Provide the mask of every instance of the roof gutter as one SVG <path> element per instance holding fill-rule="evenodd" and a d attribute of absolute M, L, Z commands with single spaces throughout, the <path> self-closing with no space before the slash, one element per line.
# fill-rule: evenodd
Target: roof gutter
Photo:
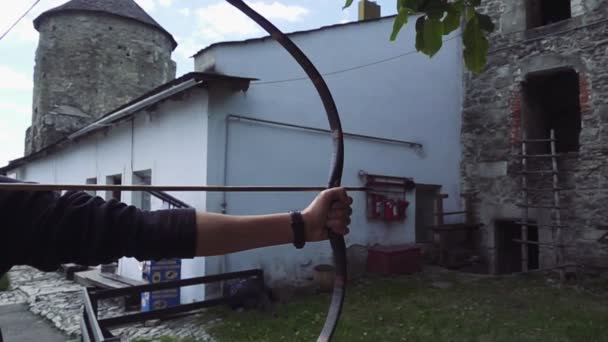
<path fill-rule="evenodd" d="M 204 82 L 196 79 L 191 79 L 169 88 L 157 94 L 151 96 L 117 111 L 96 121 L 72 134 L 67 137 L 70 140 L 74 140 L 93 131 L 103 127 L 111 125 L 113 122 L 156 103 L 164 99 Z"/>

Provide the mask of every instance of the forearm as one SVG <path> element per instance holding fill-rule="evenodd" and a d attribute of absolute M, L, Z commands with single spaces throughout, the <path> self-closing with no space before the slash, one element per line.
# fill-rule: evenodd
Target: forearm
<path fill-rule="evenodd" d="M 293 241 L 293 236 L 290 217 L 288 213 L 267 215 L 247 216 L 233 216 L 199 212 L 197 215 L 197 225 L 196 252 L 197 256 L 201 256 L 220 255 L 244 250 L 290 243 Z"/>

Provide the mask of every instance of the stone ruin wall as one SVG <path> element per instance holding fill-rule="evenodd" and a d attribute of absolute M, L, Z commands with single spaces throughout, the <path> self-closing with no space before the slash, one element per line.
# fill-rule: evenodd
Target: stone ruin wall
<path fill-rule="evenodd" d="M 568 153 L 559 160 L 561 186 L 568 190 L 561 191 L 562 222 L 568 227 L 564 229 L 564 237 L 566 261 L 604 267 L 608 265 L 608 246 L 601 236 L 608 232 L 597 228 L 608 224 L 608 57 L 608 3 L 596 0 L 572 0 L 572 18 L 558 23 L 527 30 L 524 0 L 483 0 L 483 10 L 497 22 L 497 30 L 490 39 L 490 51 L 486 71 L 476 76 L 469 73 L 465 76 L 466 89 L 461 137 L 463 148 L 463 159 L 461 167 L 463 193 L 472 192 L 477 193 L 474 207 L 479 220 L 484 224 L 480 238 L 483 254 L 490 266 L 490 272 L 494 272 L 496 259 L 495 221 L 501 219 L 520 219 L 522 210 L 515 203 L 521 203 L 520 159 L 513 156 L 521 151 L 522 107 L 521 83 L 528 73 L 565 67 L 574 69 L 579 77 L 581 120 L 580 147 L 578 153 Z M 540 246 L 540 267 L 549 267 L 555 264 L 553 251 Z M 550 212 L 545 209 L 530 210 L 530 216 L 540 224 L 550 222 Z M 552 238 L 549 230 L 539 228 L 539 242 L 551 242 Z"/>

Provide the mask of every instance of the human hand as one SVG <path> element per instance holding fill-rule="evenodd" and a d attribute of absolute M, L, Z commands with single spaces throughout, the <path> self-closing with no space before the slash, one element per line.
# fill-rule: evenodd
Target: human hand
<path fill-rule="evenodd" d="M 350 217 L 352 213 L 351 205 L 353 201 L 347 194 L 343 188 L 332 188 L 321 192 L 310 204 L 307 208 L 302 211 L 302 215 L 305 223 L 306 237 L 306 241 L 319 241 L 328 239 L 328 228 L 334 232 L 341 235 L 348 234 L 349 230 L 347 227 L 351 222 Z"/>

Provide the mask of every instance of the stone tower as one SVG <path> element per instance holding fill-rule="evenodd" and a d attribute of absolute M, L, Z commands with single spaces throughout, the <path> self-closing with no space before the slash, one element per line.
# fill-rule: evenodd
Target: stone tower
<path fill-rule="evenodd" d="M 46 11 L 34 20 L 34 26 L 40 33 L 35 59 L 32 116 L 32 124 L 26 133 L 25 151 L 26 155 L 40 150 L 116 108 L 152 89 L 175 78 L 175 62 L 171 60 L 171 54 L 177 45 L 173 37 L 132 0 L 72 0 L 58 7 Z"/>

